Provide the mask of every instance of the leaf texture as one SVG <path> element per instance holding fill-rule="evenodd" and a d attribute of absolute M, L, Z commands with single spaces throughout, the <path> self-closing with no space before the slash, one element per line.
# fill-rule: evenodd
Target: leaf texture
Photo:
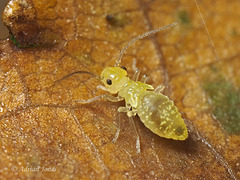
<path fill-rule="evenodd" d="M 3 14 L 3 20 L 15 42 L 9 38 L 0 42 L 0 169 L 0 179 L 136 179 L 240 179 L 240 135 L 235 133 L 231 134 L 224 130 L 223 125 L 213 116 L 211 100 L 204 86 L 206 82 L 215 82 L 220 75 L 236 89 L 240 86 L 239 56 L 240 38 L 239 11 L 240 5 L 237 0 L 202 1 L 198 3 L 215 46 L 212 47 L 205 27 L 194 1 L 142 0 L 97 0 L 93 1 L 71 0 L 66 1 L 60 0 L 10 0 Z M 161 84 L 165 85 L 164 94 L 174 101 L 185 120 L 189 133 L 189 138 L 184 141 L 174 141 L 157 136 L 144 126 L 138 117 L 134 118 L 141 142 L 141 154 L 137 154 L 136 145 L 136 136 L 125 114 L 121 114 L 121 128 L 120 135 L 116 143 L 112 142 L 117 129 L 117 108 L 125 103 L 114 103 L 101 100 L 90 104 L 77 104 L 74 100 L 85 100 L 106 93 L 97 87 L 100 83 L 97 79 L 87 74 L 76 74 L 59 82 L 58 80 L 75 71 L 86 71 L 99 75 L 104 67 L 114 65 L 121 49 L 126 43 L 144 32 L 167 25 L 176 21 L 178 25 L 137 42 L 129 48 L 124 56 L 121 64 L 127 68 L 130 78 L 134 74 L 134 65 L 150 77 L 148 83 L 156 87 Z M 239 128 L 239 118 L 235 126 Z M 235 108 L 238 113 L 240 108 Z"/>

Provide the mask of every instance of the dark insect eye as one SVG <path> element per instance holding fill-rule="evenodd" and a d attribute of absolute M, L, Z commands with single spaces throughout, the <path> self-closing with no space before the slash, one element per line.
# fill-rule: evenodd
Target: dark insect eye
<path fill-rule="evenodd" d="M 127 68 L 123 66 L 121 68 L 127 71 Z"/>
<path fill-rule="evenodd" d="M 110 85 L 112 84 L 112 80 L 111 79 L 107 79 L 106 82 L 109 86 Z"/>

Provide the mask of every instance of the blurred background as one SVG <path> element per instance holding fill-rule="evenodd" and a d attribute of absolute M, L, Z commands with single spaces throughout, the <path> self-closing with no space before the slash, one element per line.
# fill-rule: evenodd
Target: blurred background
<path fill-rule="evenodd" d="M 1 0 L 0 3 L 0 13 L 1 11 L 0 15 L 1 19 L 0 17 L 0 39 L 6 39 L 8 36 L 8 31 L 6 27 L 4 25 L 2 19 L 2 12 L 4 8 L 8 1 L 9 0 Z"/>

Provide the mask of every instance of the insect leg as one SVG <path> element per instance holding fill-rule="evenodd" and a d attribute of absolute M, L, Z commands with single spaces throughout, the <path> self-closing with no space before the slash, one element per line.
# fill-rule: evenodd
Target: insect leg
<path fill-rule="evenodd" d="M 137 81 L 139 77 L 140 73 L 139 69 L 136 69 L 136 70 L 133 76 L 133 81 Z"/>
<path fill-rule="evenodd" d="M 120 101 L 124 99 L 123 97 L 117 96 L 117 97 L 106 94 L 104 95 L 96 96 L 96 97 L 86 100 L 77 100 L 74 102 L 78 103 L 85 104 L 93 102 L 98 100 L 102 98 L 103 99 L 108 100 L 112 102 L 116 102 Z"/>
<path fill-rule="evenodd" d="M 129 108 L 130 107 L 119 107 L 118 110 L 118 115 L 117 119 L 118 117 L 117 121 L 118 125 L 117 131 L 113 140 L 113 142 L 117 142 L 116 141 L 119 135 L 120 131 L 120 112 L 124 112 L 127 113 L 128 116 L 131 124 L 132 124 L 133 128 L 137 138 L 136 143 L 137 153 L 140 154 L 140 138 L 135 125 L 134 121 L 132 117 L 135 116 L 136 113 L 134 111 L 130 111 Z"/>
<path fill-rule="evenodd" d="M 134 129 L 136 136 L 137 139 L 136 142 L 137 153 L 140 154 L 140 138 L 138 133 L 134 122 L 132 116 L 130 116 L 129 119 Z"/>
<path fill-rule="evenodd" d="M 158 92 L 160 93 L 163 92 L 163 91 L 165 87 L 162 85 L 159 86 L 153 91 Z"/>
<path fill-rule="evenodd" d="M 117 121 L 117 131 L 114 138 L 113 138 L 112 142 L 115 143 L 119 136 L 120 132 L 120 112 L 126 112 L 129 110 L 125 107 L 120 107 L 118 108 Z"/>
<path fill-rule="evenodd" d="M 120 132 L 120 113 L 118 110 L 117 119 L 117 131 L 112 141 L 114 143 L 115 143 L 119 136 Z"/>
<path fill-rule="evenodd" d="M 146 83 L 146 82 L 148 79 L 147 75 L 145 74 L 144 74 L 141 79 L 141 82 Z"/>
<path fill-rule="evenodd" d="M 132 68 L 135 72 L 137 68 L 136 65 L 136 59 L 135 58 L 133 59 Z"/>
<path fill-rule="evenodd" d="M 105 91 L 106 91 L 108 90 L 104 87 L 106 86 L 100 85 L 99 84 L 96 88 L 97 90 L 101 89 Z"/>

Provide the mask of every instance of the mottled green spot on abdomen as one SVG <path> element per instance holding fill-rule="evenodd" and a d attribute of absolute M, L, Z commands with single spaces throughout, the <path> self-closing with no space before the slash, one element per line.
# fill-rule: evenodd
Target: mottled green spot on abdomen
<path fill-rule="evenodd" d="M 180 126 L 175 130 L 175 134 L 178 136 L 179 136 L 183 135 L 184 131 L 184 129 Z"/>

